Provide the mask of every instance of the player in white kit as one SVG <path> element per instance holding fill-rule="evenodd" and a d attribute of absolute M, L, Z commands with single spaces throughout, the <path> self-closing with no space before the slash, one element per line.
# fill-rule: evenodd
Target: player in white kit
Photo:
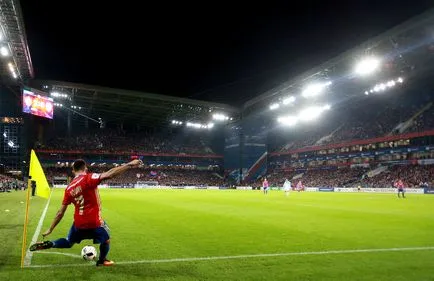
<path fill-rule="evenodd" d="M 283 186 L 283 189 L 285 193 L 286 196 L 288 196 L 290 192 L 291 188 L 291 182 L 287 179 L 286 178 Z"/>

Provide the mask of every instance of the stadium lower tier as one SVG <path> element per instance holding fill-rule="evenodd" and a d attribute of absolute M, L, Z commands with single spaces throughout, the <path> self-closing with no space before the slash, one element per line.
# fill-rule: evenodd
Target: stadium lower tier
<path fill-rule="evenodd" d="M 434 165 L 396 165 L 394 166 L 381 166 L 368 168 L 358 167 L 349 167 L 339 168 L 335 167 L 316 169 L 295 170 L 291 171 L 279 170 L 271 170 L 265 176 L 268 180 L 271 186 L 276 186 L 281 187 L 287 178 L 295 185 L 300 180 L 305 187 L 363 187 L 382 188 L 393 187 L 396 181 L 402 180 L 405 187 L 434 187 Z M 136 169 L 131 169 L 120 177 L 104 182 L 108 185 L 130 185 L 141 183 L 148 185 L 185 186 L 190 185 L 203 186 L 223 186 L 228 185 L 227 177 L 211 170 L 179 169 L 138 168 Z M 45 169 L 49 181 L 53 184 L 65 184 L 72 176 L 70 168 L 49 167 Z M 263 176 L 255 181 L 241 183 L 255 187 L 261 187 Z M 90 167 L 90 171 L 95 172 L 101 172 L 109 168 Z"/>
<path fill-rule="evenodd" d="M 136 168 L 128 171 L 118 177 L 103 182 L 108 185 L 129 185 L 139 183 L 143 183 L 149 185 L 166 185 L 170 186 L 183 185 L 198 185 L 221 186 L 225 184 L 224 177 L 215 171 L 211 170 L 174 169 L 142 168 Z M 55 167 L 50 167 L 45 169 L 48 180 L 52 183 L 64 183 L 68 182 L 72 176 L 71 169 L 66 167 L 61 168 Z M 110 168 L 94 167 L 89 167 L 89 171 L 99 173 L 109 169 Z"/>
<path fill-rule="evenodd" d="M 311 170 L 306 169 L 290 171 L 278 170 L 270 171 L 267 176 L 270 183 L 275 186 L 282 186 L 286 179 L 296 182 L 301 181 L 305 187 L 358 187 L 356 186 L 378 188 L 393 187 L 396 180 L 403 180 L 405 187 L 430 187 L 434 186 L 434 165 L 396 165 L 394 166 L 383 166 L 367 168 L 358 167 L 350 168 L 351 167 L 340 168 L 334 167 Z M 258 181 L 253 184 L 259 187 L 262 182 Z"/>

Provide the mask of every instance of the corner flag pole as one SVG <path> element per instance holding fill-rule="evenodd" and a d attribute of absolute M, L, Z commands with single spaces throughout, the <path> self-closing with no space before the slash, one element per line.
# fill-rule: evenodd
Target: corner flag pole
<path fill-rule="evenodd" d="M 46 178 L 42 167 L 40 163 L 34 150 L 32 148 L 30 156 L 29 176 L 26 203 L 26 207 L 24 224 L 23 231 L 23 243 L 22 247 L 21 268 L 24 268 L 25 264 L 26 249 L 27 243 L 27 232 L 29 216 L 30 195 L 31 189 L 36 188 L 35 195 L 44 198 L 49 199 L 51 192 Z M 48 206 L 49 201 L 48 199 L 47 205 Z M 36 185 L 33 187 L 33 183 Z"/>
<path fill-rule="evenodd" d="M 23 231 L 22 253 L 21 262 L 21 268 L 24 268 L 24 261 L 26 252 L 27 228 L 28 223 L 28 219 L 30 200 L 30 193 L 31 187 L 30 182 L 31 184 L 31 178 L 29 178 L 28 182 L 26 200 L 26 207 L 24 224 Z"/>

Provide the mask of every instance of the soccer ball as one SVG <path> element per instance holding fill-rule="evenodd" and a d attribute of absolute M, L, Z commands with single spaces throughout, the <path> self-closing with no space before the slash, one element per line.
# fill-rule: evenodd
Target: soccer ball
<path fill-rule="evenodd" d="M 81 256 L 82 256 L 84 260 L 89 261 L 95 260 L 97 256 L 97 251 L 95 247 L 89 245 L 84 247 L 83 248 L 81 252 Z"/>

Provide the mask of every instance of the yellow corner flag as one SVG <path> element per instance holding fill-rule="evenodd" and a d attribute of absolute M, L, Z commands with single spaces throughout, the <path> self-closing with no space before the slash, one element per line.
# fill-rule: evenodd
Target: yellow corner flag
<path fill-rule="evenodd" d="M 30 179 L 36 183 L 36 195 L 40 197 L 46 198 L 48 199 L 50 194 L 50 190 L 49 185 L 46 178 L 41 165 L 38 159 L 34 150 L 32 148 L 31 153 L 29 175 Z"/>
<path fill-rule="evenodd" d="M 36 183 L 36 195 L 44 198 L 49 199 L 50 193 L 50 189 L 46 178 L 41 165 L 38 159 L 34 150 L 32 148 L 31 152 L 29 173 L 29 177 L 26 200 L 26 207 L 24 223 L 23 232 L 22 252 L 21 263 L 21 268 L 24 268 L 25 264 L 26 249 L 27 241 L 27 230 L 29 210 L 30 200 L 30 195 L 32 187 L 32 182 Z"/>

